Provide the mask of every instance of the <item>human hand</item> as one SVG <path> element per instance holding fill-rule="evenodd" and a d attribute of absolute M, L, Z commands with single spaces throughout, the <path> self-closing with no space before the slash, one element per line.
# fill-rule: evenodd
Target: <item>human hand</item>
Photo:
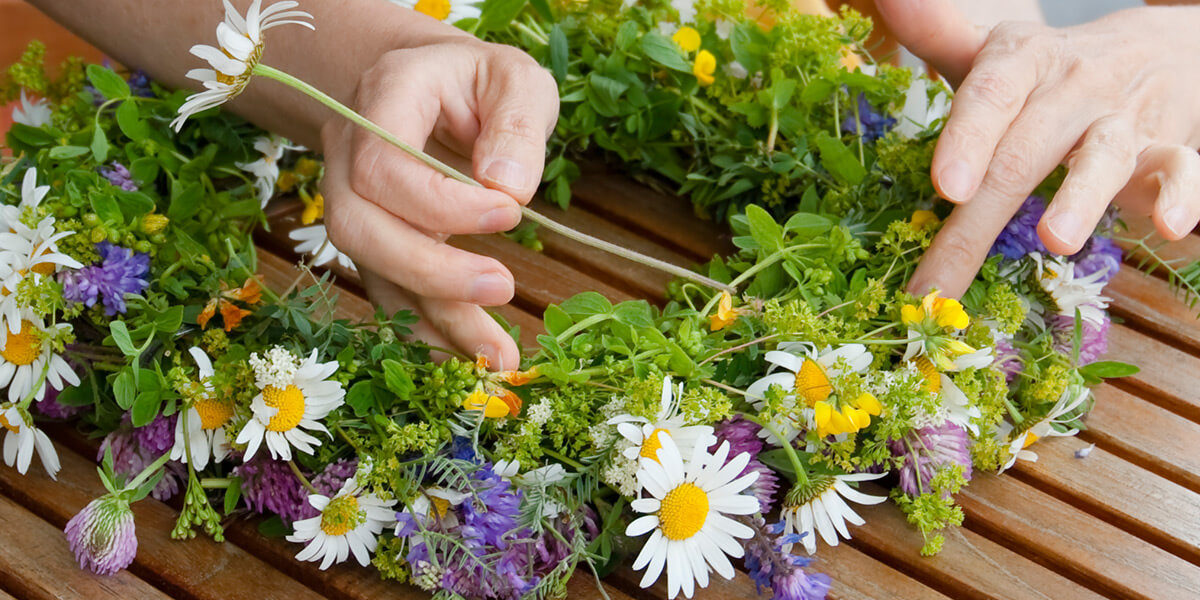
<path fill-rule="evenodd" d="M 879 9 L 900 42 L 958 85 L 948 121 L 936 147 L 931 171 L 940 195 L 959 204 L 922 260 L 908 287 L 916 294 L 935 287 L 955 297 L 965 291 L 1001 230 L 1034 188 L 1062 162 L 1070 171 L 1039 225 L 1039 234 L 1047 249 L 1058 254 L 1073 254 L 1083 246 L 1111 200 L 1132 211 L 1151 214 L 1161 234 L 1170 240 L 1184 237 L 1200 218 L 1200 156 L 1200 44 L 1200 8 L 1142 8 L 1123 11 L 1084 25 L 1059 30 L 1031 23 L 1004 23 L 988 31 L 971 26 L 949 0 L 876 0 Z"/>
<path fill-rule="evenodd" d="M 414 333 L 433 344 L 487 356 L 492 366 L 501 369 L 517 368 L 520 358 L 515 342 L 481 307 L 506 304 L 513 295 L 513 276 L 499 261 L 451 247 L 444 242 L 450 235 L 492 233 L 512 229 L 521 219 L 520 206 L 529 202 L 540 181 L 547 138 L 557 120 L 558 96 L 554 79 L 532 59 L 514 48 L 481 42 L 469 36 L 452 35 L 446 41 L 386 53 L 360 78 L 355 109 L 402 140 L 470 174 L 486 188 L 473 187 L 448 178 L 373 135 L 338 117 L 328 120 L 320 133 L 327 166 L 321 188 L 327 204 L 326 223 L 332 243 L 357 261 L 368 293 L 389 312 L 410 307 L 423 318 Z"/>

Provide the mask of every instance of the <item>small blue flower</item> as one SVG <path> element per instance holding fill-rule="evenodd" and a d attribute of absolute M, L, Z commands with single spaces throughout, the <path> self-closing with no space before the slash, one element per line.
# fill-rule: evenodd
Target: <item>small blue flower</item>
<path fill-rule="evenodd" d="M 125 313 L 127 309 L 125 299 L 126 294 L 140 295 L 149 285 L 148 279 L 150 258 L 148 254 L 138 252 L 106 242 L 102 242 L 96 246 L 102 260 L 80 269 L 64 271 L 59 275 L 63 288 L 63 296 L 68 301 L 82 303 L 89 307 L 94 306 L 97 301 L 103 301 L 106 315 L 112 316 L 118 313 Z"/>

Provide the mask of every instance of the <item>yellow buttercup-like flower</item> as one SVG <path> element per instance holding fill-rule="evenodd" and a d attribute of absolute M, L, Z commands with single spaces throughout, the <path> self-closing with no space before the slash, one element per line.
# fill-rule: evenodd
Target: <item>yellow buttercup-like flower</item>
<path fill-rule="evenodd" d="M 814 419 L 819 437 L 856 432 L 868 426 L 872 416 L 879 416 L 882 412 L 882 406 L 874 396 L 868 393 L 862 393 L 853 403 L 845 403 L 838 407 L 826 401 L 817 402 L 814 406 Z"/>
<path fill-rule="evenodd" d="M 481 389 L 477 389 L 470 394 L 463 403 L 463 409 L 469 411 L 474 410 L 483 412 L 485 417 L 494 419 L 504 417 L 509 415 L 511 411 L 510 405 L 501 398 L 497 396 L 488 394 Z"/>
<path fill-rule="evenodd" d="M 913 229 L 919 230 L 939 222 L 939 219 L 934 212 L 926 210 L 917 210 L 913 212 L 910 223 Z"/>
<path fill-rule="evenodd" d="M 729 292 L 722 292 L 722 293 L 716 313 L 710 316 L 710 331 L 717 331 L 725 328 L 731 325 L 736 321 L 738 314 L 732 305 L 732 297 Z"/>
<path fill-rule="evenodd" d="M 915 325 L 931 319 L 940 327 L 958 330 L 965 329 L 969 324 L 969 318 L 960 302 L 952 298 L 939 298 L 939 292 L 935 290 L 924 297 L 920 306 L 914 305 L 906 305 L 901 308 L 901 320 L 908 325 Z"/>
<path fill-rule="evenodd" d="M 699 82 L 703 86 L 708 86 L 715 82 L 714 74 L 717 65 L 715 56 L 710 52 L 706 50 L 700 50 L 695 59 L 693 66 L 693 72 Z"/>
<path fill-rule="evenodd" d="M 324 197 L 319 192 L 311 196 L 304 192 L 300 194 L 304 209 L 301 215 L 301 223 L 304 225 L 310 225 L 324 217 Z"/>
<path fill-rule="evenodd" d="M 687 53 L 695 52 L 700 48 L 701 42 L 701 38 L 699 32 L 691 26 L 683 26 L 672 36 L 672 40 L 677 44 Z"/>

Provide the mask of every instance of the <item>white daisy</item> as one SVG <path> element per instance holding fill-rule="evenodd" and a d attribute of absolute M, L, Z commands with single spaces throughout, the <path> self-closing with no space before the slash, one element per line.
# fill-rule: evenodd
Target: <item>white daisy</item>
<path fill-rule="evenodd" d="M 784 535 L 803 534 L 802 543 L 809 554 L 815 553 L 817 547 L 816 533 L 831 547 L 839 544 L 839 535 L 847 540 L 851 537 L 846 524 L 861 525 L 865 522 L 844 500 L 866 505 L 878 504 L 886 500 L 886 496 L 872 496 L 855 490 L 846 482 L 858 482 L 878 479 L 887 474 L 860 473 L 831 476 L 810 476 L 807 498 L 792 498 L 802 492 L 801 487 L 793 488 L 780 511 L 785 524 Z M 790 552 L 792 545 L 786 545 L 783 552 Z"/>
<path fill-rule="evenodd" d="M 319 516 L 295 522 L 293 526 L 294 533 L 286 538 L 289 542 L 308 543 L 295 557 L 302 561 L 321 561 L 320 569 L 324 570 L 333 564 L 345 561 L 351 553 L 364 568 L 370 563 L 370 555 L 376 548 L 379 534 L 395 521 L 395 513 L 391 506 L 396 502 L 382 500 L 373 494 L 364 492 L 359 488 L 356 478 L 351 478 L 333 498 L 317 494 L 309 495 L 309 504 L 321 512 Z"/>
<path fill-rule="evenodd" d="M 1018 459 L 1034 462 L 1038 459 L 1038 455 L 1027 448 L 1042 437 L 1068 437 L 1076 435 L 1079 431 L 1076 427 L 1062 431 L 1054 426 L 1066 426 L 1062 417 L 1076 412 L 1081 405 L 1091 397 L 1091 392 L 1085 385 L 1073 384 L 1067 387 L 1050 411 L 1045 417 L 1012 439 L 1009 443 L 1010 458 L 1000 470 L 1002 472 L 1012 467 Z M 1006 421 L 997 430 L 997 436 L 1002 440 L 1007 439 L 1014 427 Z"/>
<path fill-rule="evenodd" d="M 54 349 L 55 341 L 72 332 L 72 325 L 65 323 L 57 323 L 45 328 L 41 318 L 31 313 L 22 314 L 19 333 L 13 333 L 10 329 L 2 332 L 0 348 L 0 387 L 7 386 L 9 402 L 18 402 L 31 394 L 39 401 L 44 398 L 47 383 L 61 392 L 65 384 L 78 385 L 80 381 L 78 376 L 70 366 Z"/>
<path fill-rule="evenodd" d="M 481 15 L 480 1 L 466 0 L 389 0 L 395 4 L 416 11 L 438 20 L 452 24 L 464 19 L 478 19 Z"/>
<path fill-rule="evenodd" d="M 39 128 L 51 123 L 52 112 L 46 99 L 42 98 L 30 102 L 23 88 L 20 93 L 20 105 L 14 108 L 12 112 L 12 122 L 19 123 L 27 126 Z"/>
<path fill-rule="evenodd" d="M 654 421 L 626 414 L 617 416 L 606 421 L 611 425 L 615 424 L 620 435 L 631 443 L 621 454 L 626 458 L 635 462 L 641 457 L 653 460 L 660 446 L 656 434 L 664 431 L 673 441 L 680 453 L 689 455 L 696 446 L 706 449 L 716 442 L 712 426 L 688 426 L 684 418 L 679 412 L 679 401 L 683 394 L 683 383 L 679 384 L 678 388 L 673 387 L 669 376 L 665 376 L 663 382 L 660 409 Z"/>
<path fill-rule="evenodd" d="M 251 403 L 252 416 L 238 435 L 235 443 L 248 445 L 243 459 L 250 460 L 264 440 L 273 458 L 281 460 L 291 460 L 293 446 L 302 453 L 311 454 L 320 441 L 304 429 L 318 431 L 329 435 L 328 430 L 318 421 L 343 404 L 345 392 L 340 382 L 327 380 L 339 367 L 336 361 L 318 363 L 316 349 L 303 361 L 287 350 L 275 345 L 261 357 L 255 352 L 250 359 L 260 392 Z"/>
<path fill-rule="evenodd" d="M 16 467 L 20 474 L 26 474 L 35 449 L 48 475 L 54 480 L 61 466 L 54 445 L 45 433 L 33 426 L 27 411 L 20 409 L 16 404 L 7 404 L 0 408 L 0 426 L 7 430 L 4 442 L 3 453 L 5 464 Z"/>
<path fill-rule="evenodd" d="M 1104 312 L 1111 299 L 1100 294 L 1106 284 L 1102 279 L 1106 274 L 1102 270 L 1077 279 L 1074 272 L 1075 264 L 1062 257 L 1044 257 L 1036 252 L 1030 255 L 1035 262 L 1035 275 L 1042 288 L 1052 297 L 1060 315 L 1074 317 L 1077 309 L 1082 318 L 1097 325 L 1104 321 Z"/>
<path fill-rule="evenodd" d="M 204 396 L 194 400 L 191 405 L 176 422 L 175 435 L 175 443 L 171 451 L 170 459 L 181 461 L 185 464 L 191 460 L 197 470 L 203 470 L 208 464 L 210 457 L 216 462 L 220 462 L 228 455 L 230 450 L 225 427 L 234 416 L 234 407 L 231 401 L 215 397 L 211 380 L 214 372 L 211 360 L 199 347 L 188 349 L 198 366 L 199 380 L 204 390 Z M 187 434 L 185 439 L 185 426 Z"/>
<path fill-rule="evenodd" d="M 655 459 L 642 457 L 637 477 L 651 497 L 633 500 L 631 509 L 644 515 L 631 522 L 624 533 L 631 538 L 651 533 L 633 565 L 634 570 L 646 568 L 640 584 L 644 589 L 657 581 L 665 566 L 668 582 L 668 598 L 675 598 L 681 590 L 686 597 L 692 597 L 696 586 L 707 587 L 711 570 L 728 579 L 733 578 L 735 571 L 728 557 L 741 558 L 745 550 L 738 540 L 751 537 L 754 530 L 726 515 L 749 515 L 759 512 L 760 503 L 753 495 L 743 493 L 758 477 L 757 470 L 739 477 L 751 458 L 746 452 L 728 461 L 730 445 L 724 441 L 714 455 L 697 445 L 686 463 L 672 439 L 660 433 L 661 446 Z"/>
<path fill-rule="evenodd" d="M 339 265 L 352 271 L 358 271 L 351 258 L 337 249 L 329 240 L 325 224 L 319 224 L 292 230 L 289 234 L 290 239 L 300 242 L 294 249 L 299 254 L 313 254 L 312 265 L 320 266 L 336 260 Z"/>
<path fill-rule="evenodd" d="M 254 148 L 262 155 L 257 160 L 250 162 L 238 162 L 237 167 L 255 176 L 255 186 L 258 191 L 261 205 L 264 209 L 275 192 L 275 186 L 280 174 L 278 162 L 286 150 L 300 150 L 301 146 L 292 145 L 286 138 L 273 134 L 257 137 L 254 143 Z"/>
<path fill-rule="evenodd" d="M 195 45 L 190 49 L 190 53 L 209 62 L 212 68 L 189 70 L 187 77 L 202 83 L 206 90 L 191 95 L 179 108 L 178 115 L 170 125 L 178 132 L 188 117 L 224 103 L 241 93 L 251 78 L 253 69 L 261 59 L 264 47 L 263 31 L 279 25 L 295 24 L 314 29 L 313 24 L 301 19 L 312 19 L 312 15 L 303 11 L 291 10 L 299 4 L 291 0 L 282 1 L 262 9 L 262 0 L 253 0 L 244 19 L 228 0 L 224 0 L 225 20 L 216 27 L 216 34 L 219 46 Z"/>
<path fill-rule="evenodd" d="M 905 103 L 898 122 L 894 129 L 903 137 L 912 138 L 931 127 L 935 122 L 943 118 L 949 113 L 950 103 L 950 98 L 944 86 L 935 84 L 924 77 L 914 76 L 912 81 L 905 95 Z M 929 91 L 931 84 L 937 88 L 931 99 Z"/>
<path fill-rule="evenodd" d="M 812 427 L 814 418 L 814 406 L 819 402 L 824 402 L 833 392 L 831 380 L 845 373 L 857 373 L 865 371 L 871 364 L 873 357 L 862 344 L 849 344 L 834 348 L 827 346 L 818 351 L 813 344 L 806 342 L 785 342 L 779 344 L 777 350 L 766 352 L 765 359 L 770 365 L 769 374 L 751 384 L 746 391 L 747 397 L 753 400 L 755 408 L 762 412 L 766 407 L 765 394 L 772 385 L 779 386 L 787 393 L 785 407 L 791 414 L 780 413 L 773 416 L 771 426 L 789 442 L 793 441 L 802 429 Z M 764 428 L 758 432 L 760 436 L 778 445 L 783 444 Z"/>
<path fill-rule="evenodd" d="M 910 361 L 913 367 L 921 373 L 925 380 L 925 389 L 937 396 L 947 420 L 966 429 L 973 435 L 979 435 L 979 428 L 976 422 L 982 415 L 981 409 L 972 403 L 947 373 L 939 371 L 928 356 L 919 356 L 915 359 Z M 961 355 L 954 359 L 951 372 L 961 371 L 971 367 L 982 368 L 990 365 L 993 361 L 992 348 L 985 348 L 972 353 Z"/>

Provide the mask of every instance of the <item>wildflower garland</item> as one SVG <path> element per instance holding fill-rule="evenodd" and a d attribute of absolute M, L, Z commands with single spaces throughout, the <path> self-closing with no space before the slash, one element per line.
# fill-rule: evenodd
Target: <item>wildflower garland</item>
<path fill-rule="evenodd" d="M 1093 400 L 1087 385 L 1133 371 L 1128 365 L 1099 361 L 1109 323 L 1102 288 L 1121 263 L 1107 222 L 1076 257 L 1049 256 L 1035 235 L 1043 200 L 1031 197 L 997 242 L 993 255 L 962 300 L 904 294 L 903 285 L 949 209 L 935 202 L 926 172 L 946 92 L 940 85 L 885 66 L 845 67 L 868 25 L 851 13 L 835 19 L 793 15 L 778 7 L 770 31 L 743 17 L 742 4 L 580 5 L 421 3 L 412 8 L 526 48 L 556 72 L 565 109 L 547 176 L 550 194 L 565 203 L 575 153 L 596 146 L 633 168 L 649 169 L 732 226 L 738 250 L 703 267 L 714 287 L 678 280 L 664 308 L 584 293 L 548 308 L 539 350 L 515 371 L 495 372 L 468 356 L 433 363 L 426 345 L 401 341 L 415 319 L 405 311 L 357 324 L 333 319 L 327 277 L 278 294 L 260 285 L 251 235 L 276 189 L 301 196 L 306 227 L 294 234 L 314 263 L 351 262 L 329 244 L 321 224 L 320 163 L 226 113 L 208 110 L 252 83 L 267 24 L 309 23 L 292 1 L 228 14 L 217 35 L 224 51 L 198 51 L 215 69 L 195 75 L 217 83 L 193 98 L 95 65 L 68 64 L 59 80 L 46 79 L 37 45 L 9 73 L 8 95 L 22 103 L 0 176 L 5 234 L 0 237 L 0 304 L 5 460 L 25 473 L 35 453 L 52 476 L 59 468 L 54 446 L 38 427 L 39 420 L 71 418 L 105 436 L 99 458 L 108 492 L 69 522 L 66 533 L 81 566 L 107 575 L 129 565 L 137 549 L 129 505 L 147 496 L 185 498 L 173 537 L 223 536 L 223 518 L 238 511 L 256 511 L 321 569 L 351 559 L 429 591 L 471 598 L 558 598 L 579 565 L 601 574 L 630 559 L 647 587 L 665 575 L 671 598 L 735 575 L 731 559 L 741 558 L 755 584 L 778 598 L 823 598 L 832 581 L 808 570 L 808 555 L 848 537 L 863 520 L 852 507 L 893 500 L 936 553 L 944 530 L 962 521 L 953 497 L 978 469 L 1001 471 L 1036 456 L 1030 446 L 1042 437 L 1075 434 Z"/>

